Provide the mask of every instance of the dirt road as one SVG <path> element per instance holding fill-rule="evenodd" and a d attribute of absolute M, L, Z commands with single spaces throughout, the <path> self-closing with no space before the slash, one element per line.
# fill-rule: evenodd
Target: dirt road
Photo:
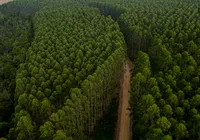
<path fill-rule="evenodd" d="M 131 64 L 127 63 L 124 68 L 124 71 L 121 78 L 120 93 L 119 103 L 118 114 L 118 122 L 116 131 L 116 140 L 131 140 L 131 134 L 130 123 L 130 119 L 129 114 L 130 116 L 130 111 L 128 109 L 129 105 L 128 101 L 130 96 L 128 92 L 130 88 L 130 80 L 131 78 L 130 65 Z"/>

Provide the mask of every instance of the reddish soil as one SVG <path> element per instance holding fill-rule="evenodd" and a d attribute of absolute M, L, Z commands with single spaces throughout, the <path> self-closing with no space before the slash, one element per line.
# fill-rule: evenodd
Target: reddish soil
<path fill-rule="evenodd" d="M 130 115 L 130 111 L 128 110 L 129 106 L 129 100 L 130 96 L 129 92 L 128 92 L 130 88 L 131 70 L 132 65 L 130 61 L 129 61 L 125 64 L 124 71 L 121 78 L 120 93 L 119 103 L 118 114 L 118 119 L 116 131 L 116 140 L 131 140 L 131 125 L 130 120 L 131 122 Z"/>
<path fill-rule="evenodd" d="M 5 4 L 3 3 L 7 3 L 7 0 L 0 0 L 0 5 Z"/>
<path fill-rule="evenodd" d="M 0 5 L 5 4 L 6 3 L 10 1 L 8 0 L 0 0 Z"/>

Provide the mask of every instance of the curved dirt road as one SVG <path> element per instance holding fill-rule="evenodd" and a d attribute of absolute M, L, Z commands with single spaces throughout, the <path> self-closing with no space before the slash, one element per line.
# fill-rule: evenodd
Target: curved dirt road
<path fill-rule="evenodd" d="M 124 68 L 124 71 L 121 78 L 120 91 L 119 103 L 118 114 L 118 120 L 116 132 L 116 140 L 131 140 L 131 132 L 130 125 L 131 127 L 130 120 L 130 116 L 129 118 L 130 112 L 128 109 L 129 107 L 129 103 L 128 103 L 130 95 L 128 92 L 130 88 L 130 84 L 131 74 L 130 69 L 131 71 L 131 63 L 127 62 Z"/>

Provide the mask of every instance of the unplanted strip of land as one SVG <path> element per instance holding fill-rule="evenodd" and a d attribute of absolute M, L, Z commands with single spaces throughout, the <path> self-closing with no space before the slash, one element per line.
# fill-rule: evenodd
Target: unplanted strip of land
<path fill-rule="evenodd" d="M 130 96 L 128 92 L 130 88 L 130 77 L 131 79 L 130 65 L 128 64 L 126 64 L 124 70 L 124 72 L 121 78 L 120 96 L 119 102 L 118 117 L 117 131 L 116 136 L 116 140 L 130 140 L 131 138 L 130 121 L 130 111 L 128 110 L 129 106 L 129 102 L 128 104 L 129 98 Z"/>

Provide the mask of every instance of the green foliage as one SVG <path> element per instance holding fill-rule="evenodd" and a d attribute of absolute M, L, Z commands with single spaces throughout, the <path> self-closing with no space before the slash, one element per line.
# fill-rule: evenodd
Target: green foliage
<path fill-rule="evenodd" d="M 131 86 L 131 96 L 130 103 L 132 108 L 133 120 L 133 139 L 200 139 L 197 133 L 199 130 L 199 123 L 196 122 L 198 117 L 199 107 L 199 91 L 198 87 L 199 81 L 199 40 L 199 24 L 200 18 L 198 12 L 199 7 L 196 1 L 181 1 L 177 0 L 173 1 L 165 1 L 161 0 L 155 1 L 134 0 L 133 2 L 128 2 L 122 5 L 128 8 L 118 19 L 119 24 L 126 38 L 126 41 L 128 45 L 129 57 L 134 60 L 135 63 Z M 160 111 L 160 115 L 156 120 L 150 121 L 147 114 L 144 114 L 146 109 L 141 107 L 147 105 L 146 108 L 151 108 L 152 104 L 144 103 L 142 99 L 149 94 L 154 97 L 154 104 L 158 106 Z M 149 68 L 149 74 L 146 78 L 144 71 L 145 66 Z M 141 54 L 146 54 L 146 59 L 142 56 Z M 191 7 L 186 10 L 187 6 Z M 141 126 L 143 122 L 145 126 Z M 149 60 L 147 65 L 147 60 Z"/>
<path fill-rule="evenodd" d="M 168 130 L 171 126 L 171 124 L 167 119 L 166 117 L 162 117 L 158 119 L 156 123 L 156 125 L 160 128 L 162 128 L 160 129 L 164 132 Z"/>
<path fill-rule="evenodd" d="M 115 0 L 111 1 L 103 0 L 41 0 L 19 0 L 0 6 L 0 102 L 0 112 L 8 112 L 0 114 L 0 135 L 10 139 L 56 139 L 87 139 L 106 110 L 116 94 L 115 90 L 119 82 L 120 74 L 124 64 L 126 45 L 123 37 L 123 33 L 128 47 L 127 51 L 129 58 L 134 61 L 134 72 L 131 80 L 130 103 L 133 114 L 133 139 L 159 139 L 163 140 L 180 139 L 199 139 L 200 120 L 199 113 L 200 92 L 199 87 L 200 65 L 200 46 L 200 33 L 199 2 L 195 0 L 177 0 L 173 1 L 155 0 L 148 1 L 144 0 L 122 1 Z M 33 26 L 31 19 L 33 15 Z M 32 43 L 33 34 L 34 38 Z"/>
<path fill-rule="evenodd" d="M 185 125 L 181 123 L 180 123 L 176 126 L 175 131 L 175 133 L 176 139 L 180 139 L 188 137 L 188 133 L 187 129 Z"/>
<path fill-rule="evenodd" d="M 89 135 L 93 130 L 97 123 L 108 107 L 116 94 L 115 90 L 118 85 L 125 58 L 125 41 L 117 23 L 113 21 L 111 17 L 101 16 L 98 9 L 89 7 L 83 4 L 71 1 L 56 1 L 49 0 L 36 8 L 37 11 L 42 6 L 47 5 L 36 13 L 34 17 L 34 39 L 26 55 L 26 62 L 20 65 L 16 76 L 15 101 L 15 113 L 12 121 L 14 125 L 10 130 L 8 137 L 11 139 L 56 139 L 88 139 Z M 21 128 L 27 121 L 27 131 Z M 25 115 L 19 114 L 23 111 L 26 111 Z M 24 11 L 18 11 L 23 14 Z M 74 3 L 69 6 L 70 2 Z"/>
<path fill-rule="evenodd" d="M 172 140 L 172 137 L 170 135 L 166 135 L 161 139 L 164 140 Z"/>
<path fill-rule="evenodd" d="M 18 14 L 9 15 L 5 15 L 1 14 L 3 16 L 0 20 L 0 113 L 0 136 L 6 136 L 7 131 L 8 133 L 8 128 L 11 126 L 9 121 L 10 121 L 12 113 L 14 112 L 14 98 L 16 82 L 15 81 L 16 73 L 19 66 L 19 65 L 25 61 L 26 53 L 32 39 L 31 37 L 32 31 L 31 18 L 27 16 L 18 15 Z M 23 85 L 22 81 L 18 81 L 21 82 L 21 86 L 19 90 L 23 87 Z M 27 103 L 23 102 L 22 104 L 24 105 Z"/>

